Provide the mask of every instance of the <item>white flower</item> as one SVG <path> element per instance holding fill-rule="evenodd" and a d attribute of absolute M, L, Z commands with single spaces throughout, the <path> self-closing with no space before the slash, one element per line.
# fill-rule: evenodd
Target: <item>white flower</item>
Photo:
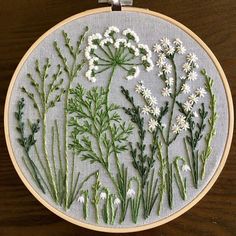
<path fill-rule="evenodd" d="M 180 128 L 185 131 L 188 129 L 189 129 L 189 123 L 186 121 L 185 121 L 181 124 Z"/>
<path fill-rule="evenodd" d="M 181 126 L 184 122 L 185 124 L 186 119 L 187 118 L 183 115 L 178 115 L 176 118 L 177 124 Z"/>
<path fill-rule="evenodd" d="M 101 192 L 100 195 L 100 199 L 105 200 L 107 198 L 107 194 L 105 192 Z"/>
<path fill-rule="evenodd" d="M 105 31 L 104 36 L 106 37 L 110 37 L 115 33 L 119 33 L 120 31 L 117 27 L 113 26 L 111 26 Z"/>
<path fill-rule="evenodd" d="M 198 114 L 195 110 L 193 113 L 193 116 L 197 118 L 198 116 Z"/>
<path fill-rule="evenodd" d="M 186 112 L 187 112 L 191 111 L 192 107 L 192 103 L 190 101 L 186 101 L 183 105 L 183 107 L 185 111 Z"/>
<path fill-rule="evenodd" d="M 87 46 L 85 49 L 85 56 L 87 60 L 90 60 L 92 57 L 92 55 L 91 55 L 94 49 L 95 51 L 97 48 L 97 46 L 95 45 L 91 45 L 93 46 Z"/>
<path fill-rule="evenodd" d="M 191 70 L 191 65 L 190 64 L 186 62 L 187 63 L 184 63 L 182 67 L 184 72 L 187 73 Z"/>
<path fill-rule="evenodd" d="M 96 57 L 92 57 L 89 61 L 89 66 L 97 65 L 97 63 L 99 59 Z"/>
<path fill-rule="evenodd" d="M 167 55 L 173 55 L 175 51 L 175 48 L 173 46 L 169 46 L 168 50 L 166 52 Z"/>
<path fill-rule="evenodd" d="M 197 96 L 202 97 L 204 97 L 206 94 L 206 92 L 204 88 L 198 88 L 195 92 Z"/>
<path fill-rule="evenodd" d="M 162 46 L 165 47 L 169 46 L 170 44 L 170 40 L 167 38 L 165 37 L 160 40 Z"/>
<path fill-rule="evenodd" d="M 148 46 L 149 45 L 142 44 L 138 44 L 138 47 L 140 51 L 140 53 L 146 56 L 148 57 L 146 58 L 150 58 L 152 55 L 152 53 Z"/>
<path fill-rule="evenodd" d="M 153 112 L 151 113 L 155 116 L 158 116 L 160 113 L 160 109 L 158 107 L 154 107 L 151 112 Z"/>
<path fill-rule="evenodd" d="M 173 66 L 169 64 L 165 64 L 162 69 L 164 73 L 165 72 L 167 74 L 171 73 L 172 67 Z"/>
<path fill-rule="evenodd" d="M 127 29 L 123 31 L 123 35 L 127 37 L 129 39 L 134 41 L 138 43 L 139 42 L 139 38 L 137 34 L 135 32 L 128 28 L 129 29 Z"/>
<path fill-rule="evenodd" d="M 198 60 L 197 56 L 193 53 L 189 53 L 186 58 L 188 59 L 186 60 L 190 63 L 195 62 Z"/>
<path fill-rule="evenodd" d="M 182 171 L 186 172 L 191 171 L 191 169 L 189 165 L 185 164 L 182 166 Z"/>
<path fill-rule="evenodd" d="M 121 47 L 119 46 L 126 47 L 127 43 L 127 40 L 125 39 L 120 38 L 116 40 L 114 44 L 114 47 L 118 49 L 119 48 Z"/>
<path fill-rule="evenodd" d="M 151 118 L 149 121 L 148 126 L 149 131 L 151 132 L 155 130 L 158 125 L 158 122 L 155 120 Z"/>
<path fill-rule="evenodd" d="M 149 72 L 152 70 L 153 70 L 154 66 L 154 65 L 151 59 L 149 57 L 147 61 L 145 61 L 149 64 L 146 66 L 146 71 Z"/>
<path fill-rule="evenodd" d="M 182 55 L 183 54 L 186 52 L 186 48 L 184 46 L 180 45 L 181 46 L 177 46 L 176 50 L 177 48 L 177 53 Z"/>
<path fill-rule="evenodd" d="M 88 79 L 88 80 L 92 82 L 96 82 L 96 79 L 94 75 L 94 71 L 92 70 L 88 70 L 85 75 Z"/>
<path fill-rule="evenodd" d="M 146 100 L 147 99 L 151 97 L 151 93 L 150 89 L 145 88 L 143 91 L 143 96 Z"/>
<path fill-rule="evenodd" d="M 104 47 L 104 45 L 107 46 L 114 43 L 113 39 L 111 38 L 104 38 L 106 39 L 102 39 L 99 44 L 101 47 Z"/>
<path fill-rule="evenodd" d="M 176 134 L 180 133 L 181 129 L 179 126 L 180 125 L 174 124 L 173 124 L 171 128 L 172 132 L 175 134 Z"/>
<path fill-rule="evenodd" d="M 153 51 L 156 53 L 158 53 L 162 51 L 162 48 L 160 44 L 155 44 L 153 47 Z"/>
<path fill-rule="evenodd" d="M 129 70 L 128 75 L 126 78 L 128 80 L 132 80 L 133 78 L 137 78 L 140 72 L 140 71 L 139 67 L 135 66 L 136 67 L 133 67 Z"/>
<path fill-rule="evenodd" d="M 197 73 L 194 71 L 190 71 L 192 72 L 189 72 L 187 79 L 191 81 L 193 81 L 197 79 Z"/>
<path fill-rule="evenodd" d="M 151 110 L 149 106 L 145 105 L 142 109 L 142 113 L 145 115 L 149 114 L 151 111 Z"/>
<path fill-rule="evenodd" d="M 127 197 L 130 198 L 134 199 L 135 198 L 135 194 L 136 194 L 134 190 L 131 188 L 129 189 L 128 189 L 127 193 Z"/>
<path fill-rule="evenodd" d="M 77 201 L 80 203 L 84 203 L 85 201 L 84 196 L 79 196 Z"/>
<path fill-rule="evenodd" d="M 164 88 L 163 88 L 161 92 L 162 94 L 162 96 L 167 97 L 165 96 L 170 96 L 171 92 L 171 88 L 166 87 Z"/>
<path fill-rule="evenodd" d="M 168 86 L 172 86 L 174 83 L 174 79 L 171 77 L 167 79 L 166 78 L 165 82 Z"/>
<path fill-rule="evenodd" d="M 91 46 L 95 44 L 98 44 L 101 39 L 102 39 L 102 35 L 99 33 L 95 33 L 97 34 L 94 34 L 88 37 L 88 45 Z"/>
<path fill-rule="evenodd" d="M 184 83 L 181 88 L 181 91 L 185 94 L 191 93 L 190 92 L 190 86 L 185 83 Z"/>
<path fill-rule="evenodd" d="M 178 38 L 176 38 L 173 43 L 174 43 L 174 45 L 178 46 L 182 45 L 182 41 Z"/>
<path fill-rule="evenodd" d="M 165 65 L 166 61 L 159 58 L 156 62 L 156 65 L 160 68 L 161 68 Z"/>
<path fill-rule="evenodd" d="M 128 48 L 128 47 L 131 54 L 134 54 L 135 56 L 139 56 L 141 54 L 139 53 L 139 49 L 137 48 L 134 45 L 130 45 L 131 46 L 127 45 Z M 129 46 L 129 47 L 128 46 Z"/>
<path fill-rule="evenodd" d="M 141 84 L 137 84 L 135 88 L 135 91 L 140 94 L 141 93 L 143 92 L 144 91 L 142 90 L 146 88 Z"/>
<path fill-rule="evenodd" d="M 115 198 L 114 203 L 114 205 L 117 205 L 115 206 L 120 205 L 121 201 L 119 198 Z"/>
<path fill-rule="evenodd" d="M 185 80 L 187 78 L 184 76 L 180 76 L 181 81 L 182 80 Z"/>
<path fill-rule="evenodd" d="M 193 104 L 197 103 L 199 99 L 197 95 L 193 94 L 188 97 L 190 103 Z"/>
<path fill-rule="evenodd" d="M 157 100 L 156 97 L 152 96 L 151 95 L 148 99 L 148 102 L 150 106 L 156 105 L 157 104 Z"/>

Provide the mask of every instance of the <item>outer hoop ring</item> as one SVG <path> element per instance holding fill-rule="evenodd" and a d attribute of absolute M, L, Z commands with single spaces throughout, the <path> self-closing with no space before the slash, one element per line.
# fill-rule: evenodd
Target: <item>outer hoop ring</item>
<path fill-rule="evenodd" d="M 169 17 L 155 12 L 140 8 L 128 7 L 123 7 L 122 10 L 129 12 L 134 12 L 146 14 L 158 17 L 175 25 L 181 29 L 200 44 L 201 46 L 207 53 L 214 63 L 219 73 L 223 83 L 227 98 L 228 107 L 229 113 L 228 118 L 229 116 L 228 124 L 229 124 L 227 140 L 221 160 L 221 161 L 216 171 L 211 179 L 202 191 L 197 196 L 194 200 L 177 212 L 163 219 L 153 223 L 141 226 L 122 228 L 102 227 L 82 222 L 66 215 L 63 212 L 56 209 L 41 197 L 33 188 L 23 174 L 15 158 L 10 140 L 9 127 L 9 108 L 11 95 L 13 87 L 21 68 L 31 53 L 39 44 L 42 41 L 50 34 L 62 26 L 76 19 L 93 14 L 102 13 L 111 11 L 111 7 L 106 7 L 86 11 L 75 15 L 64 20 L 53 27 L 41 36 L 30 48 L 23 57 L 15 70 L 8 89 L 5 103 L 4 114 L 4 127 L 6 142 L 10 157 L 15 168 L 19 176 L 25 185 L 38 201 L 55 214 L 64 219 L 76 225 L 89 229 L 102 232 L 123 233 L 142 231 L 156 227 L 171 221 L 186 212 L 202 199 L 211 188 L 220 174 L 225 164 L 230 148 L 233 134 L 234 120 L 233 102 L 228 82 L 221 66 L 212 52 L 201 39 L 185 26 Z"/>

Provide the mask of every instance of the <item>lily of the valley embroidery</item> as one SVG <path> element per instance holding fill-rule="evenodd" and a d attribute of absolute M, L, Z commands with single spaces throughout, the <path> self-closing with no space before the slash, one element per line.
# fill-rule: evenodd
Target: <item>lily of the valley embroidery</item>
<path fill-rule="evenodd" d="M 87 26 L 75 43 L 66 32 L 62 32 L 64 44 L 55 41 L 53 45 L 55 55 L 43 61 L 36 60 L 34 69 L 27 74 L 26 84 L 21 89 L 22 97 L 16 105 L 15 117 L 17 122 L 18 140 L 23 152 L 23 161 L 28 172 L 38 189 L 49 196 L 55 204 L 60 206 L 66 211 L 70 211 L 71 207 L 78 209 L 84 220 L 112 225 L 131 221 L 135 224 L 149 218 L 154 213 L 158 218 L 163 208 L 172 210 L 175 198 L 180 197 L 181 201 L 186 201 L 190 188 L 198 188 L 207 173 L 207 162 L 212 153 L 212 142 L 216 133 L 217 111 L 216 97 L 214 93 L 214 81 L 201 66 L 201 61 L 194 52 L 189 52 L 180 39 L 163 38 L 154 45 L 146 45 L 136 32 L 130 29 L 122 29 L 111 25 L 102 32 L 90 33 Z M 84 161 L 96 170 L 90 173 L 78 166 Z M 126 82 L 129 86 L 122 85 L 113 91 L 111 86 L 114 80 Z M 26 107 L 34 109 L 37 115 L 36 119 L 24 112 Z M 151 86 L 142 76 L 147 73 L 156 80 Z M 118 93 L 122 102 L 111 102 L 110 98 L 114 92 Z M 50 114 L 55 110 L 60 110 L 63 117 L 51 119 Z M 181 144 L 184 151 L 181 155 L 176 151 Z M 57 65 L 53 64 L 55 56 L 61 62 Z M 129 88 L 132 79 L 137 79 L 135 85 Z M 197 80 L 203 80 L 202 86 L 195 85 Z M 184 62 L 180 66 L 179 59 Z M 166 199 L 169 204 L 164 204 Z"/>

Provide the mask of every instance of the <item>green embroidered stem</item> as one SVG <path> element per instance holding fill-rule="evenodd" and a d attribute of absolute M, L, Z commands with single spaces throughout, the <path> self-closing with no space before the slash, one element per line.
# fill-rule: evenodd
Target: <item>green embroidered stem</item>
<path fill-rule="evenodd" d="M 216 98 L 214 93 L 213 92 L 213 88 L 214 82 L 207 74 L 205 70 L 200 71 L 205 78 L 205 87 L 208 92 L 210 96 L 210 103 L 209 108 L 211 112 L 210 117 L 208 120 L 208 123 L 210 127 L 210 129 L 208 133 L 205 137 L 205 141 L 206 145 L 205 149 L 202 153 L 200 157 L 202 162 L 201 179 L 203 179 L 205 175 L 205 170 L 207 161 L 211 155 L 212 149 L 211 145 L 213 137 L 216 135 L 216 123 L 217 119 L 216 106 Z"/>
<path fill-rule="evenodd" d="M 88 215 L 88 190 L 84 191 L 82 191 L 81 195 L 85 196 L 84 197 L 83 210 L 83 216 L 85 220 L 87 219 Z"/>
<path fill-rule="evenodd" d="M 65 176 L 65 208 L 68 208 L 69 200 L 69 198 L 72 198 L 72 189 L 68 190 L 69 186 L 68 159 L 68 142 L 67 138 L 68 134 L 68 115 L 67 113 L 68 107 L 69 91 L 72 83 L 75 78 L 77 77 L 78 73 L 82 68 L 84 64 L 84 62 L 77 64 L 77 59 L 81 51 L 81 49 L 80 51 L 81 45 L 84 40 L 85 36 L 88 31 L 88 27 L 86 27 L 84 33 L 81 35 L 79 40 L 75 49 L 74 48 L 71 44 L 70 39 L 67 33 L 63 31 L 62 33 L 64 38 L 65 44 L 65 45 L 68 49 L 72 57 L 73 58 L 71 68 L 68 64 L 68 60 L 63 56 L 60 48 L 58 47 L 57 42 L 54 42 L 54 46 L 56 51 L 57 51 L 59 58 L 61 59 L 64 66 L 64 69 L 67 75 L 68 79 L 68 83 L 67 88 L 65 94 L 65 103 L 64 114 L 65 118 L 64 131 L 64 148 Z"/>
<path fill-rule="evenodd" d="M 129 185 L 128 183 L 129 189 L 131 189 L 131 185 L 132 181 L 136 182 L 137 188 L 136 187 L 137 191 L 136 196 L 132 198 L 132 197 L 128 200 L 130 200 L 131 210 L 131 214 L 133 223 L 135 223 L 136 225 L 139 213 L 140 206 L 141 200 L 141 184 L 138 178 L 136 177 L 132 177 L 129 181 Z"/>
<path fill-rule="evenodd" d="M 186 163 L 184 159 L 182 157 L 178 156 L 174 161 L 174 166 L 176 170 L 176 174 L 174 174 L 175 180 L 179 190 L 181 196 L 183 200 L 186 200 L 187 195 L 186 194 L 186 179 L 185 177 L 183 181 L 183 179 L 182 175 L 181 175 L 178 162 L 181 161 L 182 161 L 184 165 Z"/>
<path fill-rule="evenodd" d="M 149 184 L 149 174 L 155 162 L 154 158 L 157 148 L 156 140 L 157 140 L 156 135 L 158 131 L 157 129 L 154 136 L 153 134 L 153 142 L 150 146 L 151 151 L 151 155 L 149 156 L 145 154 L 145 150 L 146 146 L 144 143 L 145 135 L 146 132 L 144 128 L 144 118 L 140 116 L 141 111 L 140 107 L 134 104 L 134 98 L 129 95 L 129 91 L 125 89 L 121 85 L 121 91 L 122 93 L 132 106 L 132 108 L 128 108 L 123 107 L 124 112 L 131 117 L 131 121 L 138 126 L 139 143 L 138 141 L 136 145 L 137 147 L 136 149 L 132 143 L 130 143 L 130 153 L 133 160 L 132 164 L 136 170 L 137 170 L 141 180 L 142 197 L 142 201 L 144 210 L 144 216 L 145 220 L 150 214 L 153 206 L 156 200 L 156 184 L 152 190 L 152 180 Z M 151 196 L 150 191 L 153 191 L 153 199 L 155 199 L 154 203 L 150 203 L 150 199 L 147 197 Z M 159 123 L 163 114 L 163 109 L 160 116 L 158 119 Z M 149 186 L 145 189 L 146 184 Z"/>
<path fill-rule="evenodd" d="M 172 176 L 172 164 L 170 164 L 169 159 L 169 154 L 170 136 L 170 131 L 171 129 L 173 116 L 177 93 L 177 73 L 176 66 L 174 60 L 174 54 L 170 59 L 171 62 L 174 70 L 174 92 L 172 95 L 172 99 L 170 109 L 170 115 L 167 127 L 167 133 L 166 144 L 167 142 L 166 149 L 166 162 L 167 172 L 165 177 L 166 179 L 166 183 L 168 198 L 168 203 L 170 208 L 172 209 L 173 203 L 173 195 Z"/>
<path fill-rule="evenodd" d="M 93 194 L 91 202 L 93 204 L 95 211 L 96 224 L 97 223 L 99 223 L 99 211 L 98 207 L 99 201 L 99 192 L 101 187 L 101 183 L 99 179 L 99 172 L 97 172 L 95 176 L 96 179 L 94 184 L 92 186 L 92 192 Z"/>
<path fill-rule="evenodd" d="M 164 171 L 165 167 L 164 159 L 162 153 L 162 145 L 159 141 L 158 143 L 158 155 L 157 155 L 160 165 L 159 169 L 158 174 L 160 178 L 160 183 L 158 189 L 159 196 L 159 200 L 157 210 L 157 214 L 160 215 L 162 205 L 163 201 L 163 195 L 166 187 L 165 186 L 165 175 Z"/>
<path fill-rule="evenodd" d="M 24 101 L 23 97 L 22 99 L 18 101 L 17 108 L 17 112 L 15 112 L 15 118 L 17 119 L 18 125 L 16 128 L 19 133 L 20 133 L 21 137 L 17 140 L 24 149 L 29 165 L 26 164 L 28 163 L 24 160 L 25 163 L 33 178 L 38 186 L 42 191 L 44 194 L 45 192 L 45 191 L 41 181 L 44 181 L 37 167 L 34 163 L 30 156 L 29 152 L 31 148 L 36 142 L 35 138 L 35 134 L 39 131 L 39 121 L 38 119 L 37 123 L 33 123 L 30 128 L 31 128 L 31 133 L 27 138 L 25 135 L 25 125 L 23 121 L 23 114 L 24 116 L 23 110 L 25 105 Z"/>

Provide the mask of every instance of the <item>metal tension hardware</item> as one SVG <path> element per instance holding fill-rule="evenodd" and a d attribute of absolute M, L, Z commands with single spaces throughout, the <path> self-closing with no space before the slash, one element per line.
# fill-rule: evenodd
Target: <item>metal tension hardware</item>
<path fill-rule="evenodd" d="M 120 11 L 122 10 L 122 6 L 132 6 L 133 4 L 133 0 L 98 0 L 99 3 L 106 3 L 111 5 L 112 6 L 112 10 L 115 11 Z"/>

